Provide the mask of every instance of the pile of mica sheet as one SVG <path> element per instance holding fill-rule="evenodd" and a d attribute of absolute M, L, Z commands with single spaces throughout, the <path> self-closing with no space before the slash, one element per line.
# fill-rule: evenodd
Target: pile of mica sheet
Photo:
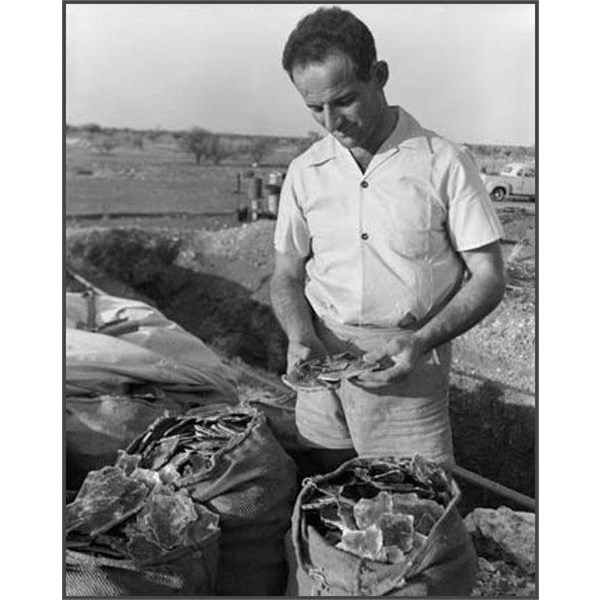
<path fill-rule="evenodd" d="M 282 376 L 284 383 L 294 389 L 298 386 L 305 387 L 325 387 L 333 389 L 339 387 L 343 379 L 352 379 L 369 372 L 386 368 L 392 366 L 391 361 L 369 362 L 360 357 L 356 357 L 350 353 L 342 353 L 328 356 L 324 359 L 311 359 L 298 363 L 290 373 Z"/>
<path fill-rule="evenodd" d="M 307 524 L 314 526 L 329 544 L 357 556 L 387 563 L 396 563 L 405 560 L 408 555 L 422 547 L 435 524 L 442 516 L 451 499 L 450 485 L 444 470 L 417 455 L 412 458 L 391 461 L 364 459 L 331 477 L 313 481 L 313 488 L 304 501 L 301 508 L 305 514 Z"/>
<path fill-rule="evenodd" d="M 186 547 L 194 547 L 219 531 L 218 525 L 219 517 L 203 505 L 193 501 L 184 489 L 176 490 L 160 472 L 120 465 L 107 467 L 89 473 L 74 501 L 66 507 L 66 548 L 81 553 L 120 560 L 130 560 L 139 565 L 155 564 L 167 559 L 174 551 Z"/>
<path fill-rule="evenodd" d="M 158 563 L 175 550 L 200 543 L 218 530 L 219 516 L 191 498 L 184 486 L 188 481 L 200 479 L 208 474 L 214 465 L 216 454 L 243 436 L 252 418 L 249 414 L 232 412 L 207 416 L 166 417 L 158 420 L 131 444 L 126 453 L 120 450 L 116 464 L 88 474 L 74 500 L 66 508 L 67 549 L 98 556 L 131 560 L 140 565 Z"/>
<path fill-rule="evenodd" d="M 144 434 L 138 437 L 126 451 L 130 455 L 126 460 L 133 461 L 138 467 L 155 470 L 161 470 L 178 486 L 186 485 L 190 479 L 197 480 L 213 468 L 217 453 L 243 437 L 252 420 L 252 415 L 244 412 L 223 412 L 212 415 L 168 417 L 159 420 Z"/>

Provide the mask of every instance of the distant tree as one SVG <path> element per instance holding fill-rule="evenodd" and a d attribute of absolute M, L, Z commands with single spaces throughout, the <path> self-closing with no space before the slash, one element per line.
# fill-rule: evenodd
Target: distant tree
<path fill-rule="evenodd" d="M 245 136 L 230 135 L 222 136 L 222 142 L 225 146 L 224 151 L 227 157 L 234 157 L 246 159 L 253 141 L 253 137 L 251 136 L 243 137 Z"/>
<path fill-rule="evenodd" d="M 207 142 L 207 150 L 206 157 L 211 160 L 212 160 L 215 165 L 219 165 L 223 159 L 232 155 L 235 151 L 234 144 L 231 139 L 224 135 L 211 134 Z"/>
<path fill-rule="evenodd" d="M 144 135 L 149 141 L 156 142 L 160 137 L 163 133 L 160 124 L 153 129 L 149 129 L 144 131 Z"/>
<path fill-rule="evenodd" d="M 102 132 L 102 128 L 98 124 L 94 123 L 89 123 L 91 124 L 86 124 L 82 126 L 81 127 L 82 130 L 91 134 L 101 133 Z"/>
<path fill-rule="evenodd" d="M 213 134 L 206 130 L 195 126 L 192 130 L 183 133 L 179 139 L 178 142 L 184 152 L 191 154 L 195 157 L 196 164 L 200 164 L 201 160 L 209 155 L 211 148 L 209 148 Z"/>
<path fill-rule="evenodd" d="M 131 140 L 131 144 L 133 148 L 137 148 L 138 149 L 143 150 L 144 146 L 144 135 L 141 131 L 136 133 L 132 134 Z"/>
<path fill-rule="evenodd" d="M 252 163 L 260 164 L 268 153 L 272 148 L 274 144 L 273 138 L 267 137 L 261 137 L 252 138 L 249 149 L 249 153 Z"/>

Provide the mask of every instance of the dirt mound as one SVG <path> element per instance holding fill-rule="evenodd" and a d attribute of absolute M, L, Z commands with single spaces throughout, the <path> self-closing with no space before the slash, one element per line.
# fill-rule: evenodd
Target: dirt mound
<path fill-rule="evenodd" d="M 247 364 L 265 369 L 276 375 L 285 371 L 286 339 L 269 305 L 268 284 L 273 266 L 272 242 L 274 222 L 260 221 L 255 223 L 216 231 L 169 227 L 146 229 L 131 227 L 79 228 L 67 230 L 67 261 L 84 276 L 110 293 L 150 300 L 167 316 L 200 338 L 226 359 L 240 358 Z M 454 368 L 452 376 L 451 411 L 457 460 L 463 466 L 531 496 L 535 496 L 535 409 L 533 392 L 535 379 L 535 341 L 534 278 L 524 277 L 520 282 L 514 280 L 501 305 L 480 324 L 459 338 L 454 345 Z M 472 506 L 493 504 L 498 500 L 465 484 Z M 503 249 L 508 254 L 512 248 L 504 243 Z"/>
<path fill-rule="evenodd" d="M 71 227 L 67 227 L 66 260 L 76 271 L 109 293 L 153 303 L 168 317 L 199 337 L 225 358 L 255 366 L 258 372 L 282 373 L 285 367 L 286 340 L 269 306 L 268 283 L 273 265 L 272 241 L 274 222 L 265 221 L 222 229 L 180 227 L 178 221 L 162 219 L 160 227 Z M 534 387 L 535 327 L 535 264 L 519 258 L 514 251 L 515 244 L 506 243 L 502 246 L 507 259 L 513 251 L 513 259 L 508 263 L 510 288 L 498 309 L 455 343 L 455 369 L 451 394 L 451 412 L 457 461 L 460 465 L 531 496 L 535 496 L 535 410 L 532 396 L 525 393 Z M 533 582 L 501 561 L 482 561 L 474 595 L 530 596 L 535 594 Z M 475 507 L 507 505 L 506 500 L 461 481 L 463 515 Z M 526 238 L 532 222 L 525 223 L 513 220 L 512 228 L 519 228 Z"/>
<path fill-rule="evenodd" d="M 109 293 L 140 297 L 152 301 L 166 315 L 228 357 L 241 357 L 245 362 L 262 366 L 276 372 L 283 372 L 285 365 L 285 337 L 267 303 L 268 293 L 267 285 L 273 259 L 255 251 L 255 247 L 261 247 L 271 224 L 261 223 L 254 226 L 241 227 L 215 233 L 208 231 L 179 231 L 172 228 L 145 230 L 137 228 L 80 228 L 67 231 L 67 263 L 82 275 Z"/>
<path fill-rule="evenodd" d="M 132 227 L 79 228 L 67 230 L 67 258 L 89 272 L 89 268 L 132 286 L 137 293 L 149 296 L 167 313 L 175 314 L 181 323 L 210 343 L 227 350 L 258 344 L 259 351 L 243 351 L 266 359 L 265 367 L 283 368 L 283 356 L 272 356 L 273 352 L 282 354 L 284 345 L 277 325 L 269 315 L 268 283 L 273 267 L 273 251 L 272 244 L 274 224 L 271 220 L 217 230 L 197 230 L 175 226 L 147 229 Z M 509 242 L 503 244 L 510 287 L 501 305 L 481 323 L 455 342 L 455 364 L 460 369 L 533 392 L 535 383 L 535 254 L 531 254 L 535 218 L 530 213 L 510 212 L 500 213 Z M 277 331 L 276 340 L 265 341 L 264 326 Z M 239 340 L 250 332 L 252 337 L 246 345 Z M 516 248 L 509 235 L 519 239 L 520 247 Z"/>

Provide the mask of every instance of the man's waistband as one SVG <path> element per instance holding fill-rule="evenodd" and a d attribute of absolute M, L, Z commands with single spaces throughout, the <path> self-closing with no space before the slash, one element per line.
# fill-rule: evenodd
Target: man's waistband
<path fill-rule="evenodd" d="M 404 331 L 418 329 L 420 325 L 416 323 L 409 327 L 383 327 L 366 324 L 364 325 L 358 325 L 341 323 L 330 320 L 317 317 L 318 324 L 330 330 L 334 333 L 344 338 L 352 338 L 370 336 L 378 337 L 383 335 L 383 337 L 396 335 Z"/>

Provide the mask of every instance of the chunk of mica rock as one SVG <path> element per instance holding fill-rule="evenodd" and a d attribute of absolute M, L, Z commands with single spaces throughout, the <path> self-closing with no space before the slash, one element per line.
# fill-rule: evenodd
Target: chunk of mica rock
<path fill-rule="evenodd" d="M 392 497 L 386 492 L 381 492 L 373 499 L 362 498 L 354 505 L 354 514 L 357 524 L 360 529 L 364 529 L 378 522 L 383 514 L 392 511 Z"/>
<path fill-rule="evenodd" d="M 199 518 L 191 498 L 182 490 L 178 492 L 172 492 L 167 487 L 160 490 L 152 492 L 148 497 L 143 509 L 136 518 L 136 524 L 140 531 L 147 534 L 150 538 L 155 540 L 160 546 L 166 549 L 172 548 L 182 543 L 184 533 L 188 526 Z"/>
<path fill-rule="evenodd" d="M 384 546 L 393 546 L 397 547 L 405 553 L 410 552 L 413 548 L 414 526 L 414 518 L 412 515 L 390 514 L 388 513 L 381 516 L 379 523 L 382 533 Z"/>
<path fill-rule="evenodd" d="M 383 537 L 381 529 L 377 525 L 372 525 L 366 529 L 357 531 L 345 530 L 342 534 L 342 538 L 336 547 L 340 549 L 361 557 L 368 558 L 374 560 L 379 560 L 381 556 L 381 551 L 383 547 Z"/>
<path fill-rule="evenodd" d="M 144 482 L 129 478 L 120 468 L 109 466 L 97 471 L 90 472 L 84 481 L 74 502 L 66 507 L 65 522 L 67 532 L 75 530 L 93 537 L 110 529 L 136 513 L 141 509 L 144 500 L 148 494 L 148 489 Z"/>

